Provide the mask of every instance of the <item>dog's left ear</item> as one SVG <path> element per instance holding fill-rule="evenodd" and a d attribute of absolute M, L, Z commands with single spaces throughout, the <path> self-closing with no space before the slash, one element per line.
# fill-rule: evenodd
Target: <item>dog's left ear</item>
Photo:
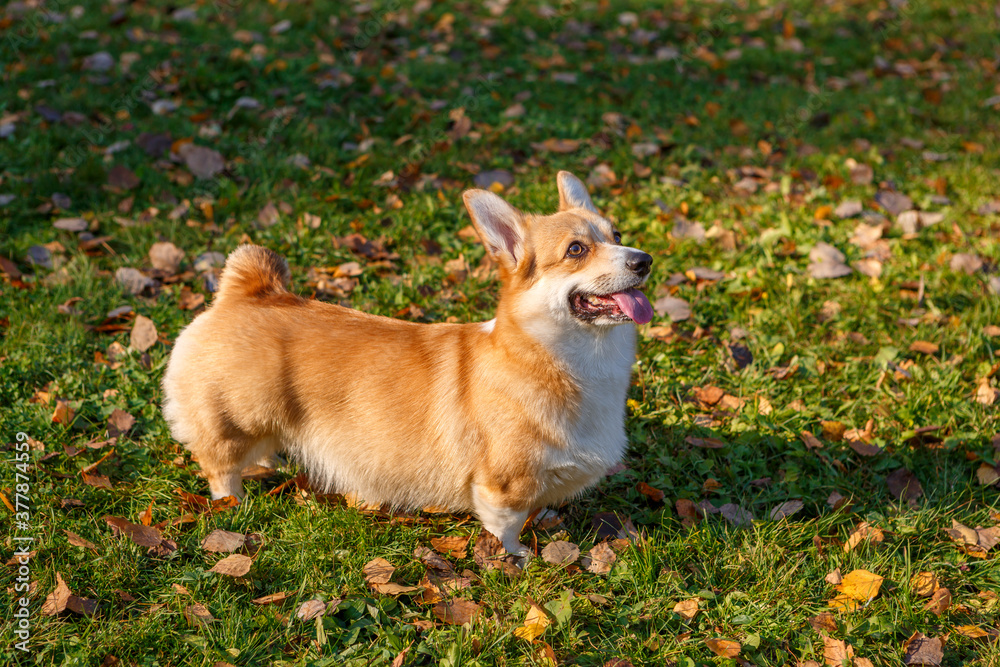
<path fill-rule="evenodd" d="M 463 199 L 481 239 L 490 255 L 510 271 L 514 271 L 519 261 L 523 258 L 525 234 L 520 213 L 503 199 L 491 192 L 473 188 L 463 193 Z"/>
<path fill-rule="evenodd" d="M 557 184 L 560 201 L 560 211 L 575 208 L 580 208 L 599 213 L 592 201 L 585 185 L 581 180 L 571 173 L 567 171 L 560 171 L 557 176 Z"/>

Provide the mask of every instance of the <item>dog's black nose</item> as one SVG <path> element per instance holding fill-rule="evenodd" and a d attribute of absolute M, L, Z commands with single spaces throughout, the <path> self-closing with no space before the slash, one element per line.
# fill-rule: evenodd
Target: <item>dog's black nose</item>
<path fill-rule="evenodd" d="M 626 266 L 632 271 L 638 275 L 643 276 L 647 275 L 650 271 L 652 261 L 652 257 L 648 254 L 644 252 L 638 252 L 633 254 L 632 254 L 626 262 Z"/>

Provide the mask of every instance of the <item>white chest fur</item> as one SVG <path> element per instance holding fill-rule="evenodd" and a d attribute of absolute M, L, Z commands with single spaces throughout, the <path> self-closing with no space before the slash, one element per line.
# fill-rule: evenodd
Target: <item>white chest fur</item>
<path fill-rule="evenodd" d="M 624 425 L 625 405 L 635 351 L 635 331 L 633 325 L 621 325 L 613 328 L 599 336 L 586 335 L 576 339 L 562 341 L 557 352 L 560 358 L 571 370 L 581 389 L 580 403 L 577 417 L 570 427 L 569 446 L 563 449 L 551 449 L 546 453 L 545 466 L 550 478 L 546 486 L 546 502 L 555 502 L 577 494 L 603 477 L 607 470 L 621 459 L 627 444 Z"/>

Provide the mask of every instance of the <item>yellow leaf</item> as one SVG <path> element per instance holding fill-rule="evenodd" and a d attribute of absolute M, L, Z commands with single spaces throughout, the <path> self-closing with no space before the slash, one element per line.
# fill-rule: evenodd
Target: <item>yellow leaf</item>
<path fill-rule="evenodd" d="M 999 481 L 1000 481 L 1000 474 L 995 466 L 991 466 L 986 462 L 982 463 L 977 471 L 977 476 L 978 480 L 981 485 L 992 485 Z"/>
<path fill-rule="evenodd" d="M 672 610 L 686 620 L 691 620 L 699 613 L 699 604 L 700 598 L 693 598 L 678 602 Z"/>
<path fill-rule="evenodd" d="M 844 594 L 841 594 L 829 601 L 828 605 L 837 611 L 848 612 L 855 611 L 859 606 L 858 602 Z"/>
<path fill-rule="evenodd" d="M 515 629 L 514 634 L 519 637 L 528 641 L 533 641 L 544 633 L 546 629 L 550 624 L 551 620 L 543 609 L 532 602 L 523 625 Z"/>
<path fill-rule="evenodd" d="M 882 542 L 884 539 L 884 534 L 879 528 L 872 526 L 866 522 L 861 522 L 849 537 L 844 546 L 845 553 L 848 553 L 864 540 L 869 539 L 875 542 Z"/>
<path fill-rule="evenodd" d="M 883 577 L 862 569 L 857 569 L 844 576 L 842 582 L 838 588 L 843 594 L 855 600 L 866 602 L 877 596 L 883 579 Z"/>
<path fill-rule="evenodd" d="M 740 654 L 742 646 L 739 642 L 733 640 L 718 638 L 714 638 L 705 640 L 706 645 L 712 652 L 721 657 L 728 658 L 735 658 Z"/>
<path fill-rule="evenodd" d="M 919 572 L 910 579 L 910 584 L 915 594 L 921 597 L 927 597 L 933 594 L 935 590 L 939 587 L 937 576 L 931 572 Z"/>
<path fill-rule="evenodd" d="M 988 633 L 979 627 L 974 625 L 963 625 L 955 627 L 955 632 L 963 636 L 973 639 L 978 639 L 990 636 Z"/>

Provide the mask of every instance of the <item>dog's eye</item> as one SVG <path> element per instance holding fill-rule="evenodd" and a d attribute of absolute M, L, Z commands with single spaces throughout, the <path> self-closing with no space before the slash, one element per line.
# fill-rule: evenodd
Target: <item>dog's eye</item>
<path fill-rule="evenodd" d="M 571 257 L 578 257 L 582 255 L 585 251 L 585 247 L 581 243 L 577 242 L 573 242 L 568 248 L 567 255 Z"/>
<path fill-rule="evenodd" d="M 618 231 L 614 232 L 614 240 L 616 244 L 620 245 L 621 243 L 621 235 Z"/>

